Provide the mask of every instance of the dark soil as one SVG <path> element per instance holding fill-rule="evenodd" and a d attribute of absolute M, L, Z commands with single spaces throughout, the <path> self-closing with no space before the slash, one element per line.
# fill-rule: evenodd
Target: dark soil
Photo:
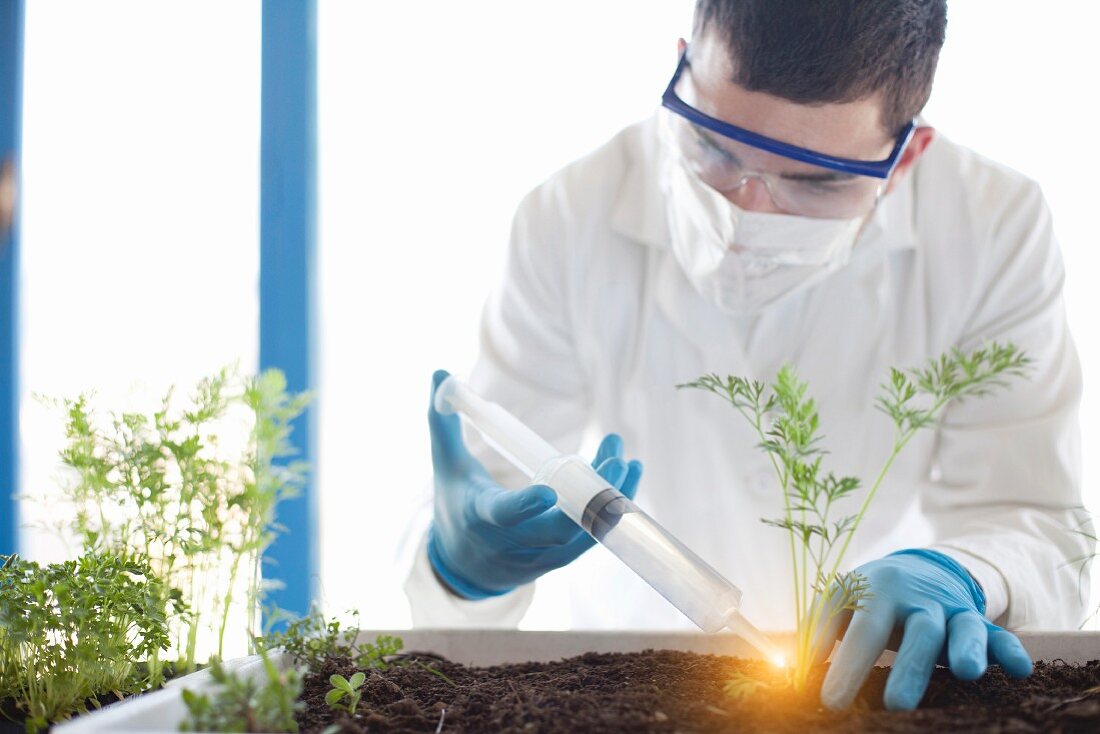
<path fill-rule="evenodd" d="M 959 682 L 945 668 L 936 670 L 920 708 L 913 712 L 886 712 L 881 704 L 888 668 L 876 668 L 852 710 L 838 714 L 822 710 L 814 694 L 797 695 L 780 685 L 737 700 L 724 691 L 725 681 L 738 674 L 766 680 L 774 672 L 765 664 L 728 657 L 672 651 L 650 651 L 628 654 L 588 654 L 552 663 L 531 663 L 480 668 L 467 667 L 427 655 L 409 654 L 384 670 L 369 672 L 355 717 L 331 711 L 324 700 L 333 672 L 350 677 L 355 670 L 350 661 L 330 660 L 323 670 L 308 675 L 303 699 L 308 705 L 298 718 L 303 733 L 320 732 L 335 722 L 347 733 L 372 732 L 518 732 L 529 733 L 564 732 L 836 732 L 864 731 L 883 732 L 1100 732 L 1100 660 L 1083 665 L 1039 662 L 1029 680 L 1013 680 L 994 666 L 978 682 Z M 819 690 L 827 665 L 815 671 L 810 691 Z"/>

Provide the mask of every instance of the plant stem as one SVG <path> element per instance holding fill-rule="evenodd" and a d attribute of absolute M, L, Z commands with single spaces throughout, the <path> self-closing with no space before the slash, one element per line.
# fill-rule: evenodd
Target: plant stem
<path fill-rule="evenodd" d="M 893 450 L 864 499 L 854 521 L 847 531 L 845 539 L 838 554 L 835 559 L 834 564 L 827 578 L 830 583 L 834 579 L 844 555 L 855 533 L 886 475 L 897 457 L 920 428 L 914 427 L 905 432 L 899 434 L 895 441 Z M 934 417 L 948 401 L 948 398 L 939 398 L 927 412 L 927 416 Z"/>
<path fill-rule="evenodd" d="M 803 612 L 802 608 L 803 604 L 799 576 L 797 551 L 793 532 L 788 533 L 790 548 L 796 615 L 796 629 L 801 629 L 801 623 Z M 781 484 L 786 518 L 791 519 L 790 503 L 788 490 L 789 476 L 785 468 L 782 472 L 774 455 L 770 453 L 768 455 L 774 471 Z M 763 414 L 759 408 L 759 402 L 752 418 L 740 407 L 733 403 L 735 407 L 753 426 L 762 442 L 768 440 L 763 429 Z"/>
<path fill-rule="evenodd" d="M 222 612 L 218 636 L 218 658 L 223 659 L 224 636 L 228 625 L 228 621 L 233 593 L 233 589 L 241 556 L 233 551 L 233 558 L 224 595 Z"/>

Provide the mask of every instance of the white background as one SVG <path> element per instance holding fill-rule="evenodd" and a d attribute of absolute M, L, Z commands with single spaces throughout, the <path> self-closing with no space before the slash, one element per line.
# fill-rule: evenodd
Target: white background
<path fill-rule="evenodd" d="M 320 1 L 319 19 L 321 326 L 320 478 L 322 593 L 333 612 L 357 606 L 367 626 L 401 627 L 410 621 L 401 585 L 409 519 L 428 497 L 430 467 L 424 415 L 432 370 L 467 371 L 475 358 L 478 310 L 499 274 L 512 212 L 522 195 L 546 176 L 653 110 L 676 61 L 676 37 L 690 35 L 691 0 L 388 2 Z M 106 405 L 144 406 L 172 382 L 185 385 L 235 359 L 248 371 L 256 365 L 258 196 L 259 2 L 167 1 L 28 2 L 25 100 L 23 376 L 24 490 L 42 491 L 56 471 L 58 419 L 31 401 L 31 392 L 66 395 L 95 388 Z M 1100 15 L 1092 3 L 988 0 L 954 0 L 936 88 L 926 116 L 945 134 L 1040 180 L 1051 204 L 1069 272 L 1066 296 L 1087 379 L 1082 419 L 1086 450 L 1085 495 L 1097 506 L 1095 446 L 1100 439 L 1100 406 L 1090 387 L 1100 374 L 1100 338 L 1087 319 L 1100 307 L 1100 294 L 1088 286 L 1096 237 L 1097 153 L 1095 79 L 1100 59 L 1092 34 Z M 543 593 L 526 626 L 555 626 L 555 599 Z M 36 534 L 23 547 L 37 558 L 64 552 Z"/>
<path fill-rule="evenodd" d="M 258 2 L 99 0 L 92 2 L 28 2 L 26 8 L 22 212 L 22 489 L 39 496 L 55 487 L 63 425 L 61 417 L 32 396 L 71 397 L 95 390 L 97 406 L 150 411 L 171 384 L 186 392 L 200 378 L 238 360 L 243 371 L 255 371 L 258 358 L 258 210 L 260 35 Z M 52 535 L 27 531 L 22 550 L 34 559 L 55 560 L 67 553 Z M 48 506 L 24 502 L 21 516 L 31 524 L 58 519 Z"/>

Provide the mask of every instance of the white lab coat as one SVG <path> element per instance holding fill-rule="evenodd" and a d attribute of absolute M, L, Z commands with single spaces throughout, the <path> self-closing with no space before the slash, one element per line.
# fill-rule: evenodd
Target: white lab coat
<path fill-rule="evenodd" d="M 655 118 L 624 130 L 599 150 L 565 168 L 527 196 L 515 217 L 505 275 L 483 311 L 480 356 L 468 380 L 486 397 L 502 404 L 564 452 L 577 451 L 586 430 L 621 433 L 628 455 L 645 463 L 637 504 L 742 589 L 744 614 L 766 630 L 794 627 L 789 547 L 785 532 L 760 523 L 782 515 L 782 497 L 770 466 L 743 418 L 718 397 L 673 386 L 711 372 L 770 379 L 784 362 L 792 363 L 818 400 L 828 452 L 825 468 L 872 482 L 891 449 L 894 424 L 873 405 L 890 366 L 917 366 L 953 347 L 968 350 L 991 340 L 1015 342 L 1035 361 L 1031 377 L 992 397 L 950 406 L 939 429 L 919 433 L 894 465 L 857 534 L 845 563 L 848 568 L 904 547 L 932 547 L 954 556 L 988 592 L 988 617 L 1012 628 L 1075 628 L 1088 598 L 1087 577 L 1074 562 L 1093 548 L 1076 529 L 1088 520 L 1081 509 L 1078 409 L 1082 376 L 1063 310 L 1063 265 L 1040 188 L 1024 177 L 938 136 L 904 181 L 882 201 L 859 239 L 848 265 L 825 280 L 746 318 L 727 317 L 697 294 L 672 255 L 659 176 L 660 151 Z M 555 575 L 557 592 L 570 594 L 568 617 L 556 623 L 575 628 L 688 628 L 691 624 L 605 550 L 598 547 Z M 416 626 L 505 626 L 518 624 L 532 599 L 534 583 L 499 598 L 471 603 L 448 594 L 434 578 L 421 545 L 405 587 Z M 471 445 L 504 486 L 522 486 L 524 481 L 468 433 Z M 852 514 L 862 493 L 838 511 Z"/>

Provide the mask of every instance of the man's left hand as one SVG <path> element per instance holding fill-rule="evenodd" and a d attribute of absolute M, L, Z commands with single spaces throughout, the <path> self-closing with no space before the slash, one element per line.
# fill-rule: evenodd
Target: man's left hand
<path fill-rule="evenodd" d="M 924 549 L 907 549 L 861 566 L 856 571 L 867 579 L 871 596 L 854 612 L 825 679 L 821 694 L 822 704 L 837 711 L 849 707 L 882 652 L 887 648 L 892 637 L 900 633 L 901 641 L 884 691 L 884 705 L 891 710 L 913 710 L 920 702 L 937 662 L 942 661 L 946 648 L 946 662 L 957 679 L 975 680 L 984 673 L 990 661 L 999 663 L 1010 676 L 1024 678 L 1032 672 L 1032 660 L 1016 636 L 984 619 L 985 594 L 962 565 L 942 553 Z M 820 639 L 830 647 L 847 615 L 836 615 L 825 627 Z"/>

